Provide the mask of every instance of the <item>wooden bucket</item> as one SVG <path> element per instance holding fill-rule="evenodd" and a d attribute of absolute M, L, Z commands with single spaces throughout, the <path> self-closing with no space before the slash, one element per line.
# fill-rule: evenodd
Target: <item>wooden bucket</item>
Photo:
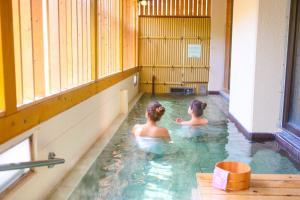
<path fill-rule="evenodd" d="M 229 162 L 223 161 L 225 162 L 219 162 L 214 166 L 220 168 L 229 172 L 228 181 L 227 185 L 226 190 L 233 191 L 244 190 L 249 188 L 250 186 L 251 167 L 248 165 L 243 163 L 237 162 Z"/>

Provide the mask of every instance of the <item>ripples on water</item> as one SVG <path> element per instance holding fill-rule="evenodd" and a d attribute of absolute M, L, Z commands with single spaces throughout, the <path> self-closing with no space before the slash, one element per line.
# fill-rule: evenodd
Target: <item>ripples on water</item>
<path fill-rule="evenodd" d="M 250 164 L 254 173 L 300 173 L 298 166 L 292 162 L 277 149 L 274 142 L 256 143 L 248 141 L 227 118 L 228 110 L 228 105 L 221 97 L 217 96 L 197 97 L 199 99 L 208 103 L 208 107 L 205 111 L 204 115 L 209 121 L 209 125 L 196 128 L 194 127 L 184 127 L 177 125 L 174 121 L 178 116 L 188 120 L 187 110 L 189 102 L 195 97 L 191 96 L 183 97 L 160 96 L 156 98 L 166 107 L 166 113 L 158 125 L 168 128 L 170 132 L 172 140 L 170 144 L 160 143 L 155 143 L 152 147 L 142 148 L 130 133 L 132 126 L 137 123 L 145 123 L 144 115 L 146 107 L 151 99 L 149 95 L 144 95 L 131 112 L 110 142 L 77 187 L 70 198 L 76 200 L 88 199 L 111 200 L 127 199 L 130 200 L 152 200 L 191 199 L 191 189 L 196 187 L 195 173 L 200 172 L 212 172 L 216 162 L 227 160 L 240 161 Z"/>

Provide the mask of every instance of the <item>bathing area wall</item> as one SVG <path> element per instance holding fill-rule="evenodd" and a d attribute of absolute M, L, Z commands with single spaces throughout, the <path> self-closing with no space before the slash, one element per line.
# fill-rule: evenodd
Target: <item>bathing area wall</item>
<path fill-rule="evenodd" d="M 30 199 L 32 200 L 45 198 L 48 194 L 63 178 L 81 157 L 102 134 L 117 117 L 121 112 L 121 91 L 128 90 L 128 103 L 138 94 L 138 84 L 134 86 L 134 76 L 130 77 L 101 92 L 85 101 L 58 115 L 44 122 L 30 130 L 22 134 L 10 142 L 17 142 L 32 135 L 34 139 L 35 153 L 36 160 L 47 159 L 48 152 L 55 152 L 57 156 L 66 159 L 66 163 L 55 167 L 51 169 L 46 168 L 38 168 L 32 173 L 20 184 L 7 195 L 5 199 Z"/>

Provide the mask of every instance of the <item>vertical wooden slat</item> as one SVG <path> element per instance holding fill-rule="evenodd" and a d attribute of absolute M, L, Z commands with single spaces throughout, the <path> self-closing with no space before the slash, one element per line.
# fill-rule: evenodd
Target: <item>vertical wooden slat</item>
<path fill-rule="evenodd" d="M 66 19 L 67 41 L 67 59 L 68 79 L 67 77 L 68 83 L 68 88 L 71 88 L 73 85 L 73 54 L 72 56 L 73 51 L 72 46 L 73 48 L 72 37 L 72 8 L 73 0 L 66 0 L 66 11 L 65 16 L 66 14 Z"/>
<path fill-rule="evenodd" d="M 182 10 L 183 12 L 183 0 L 176 0 L 178 1 L 177 5 L 178 4 L 177 12 L 177 16 L 182 16 L 183 14 Z"/>
<path fill-rule="evenodd" d="M 88 67 L 87 66 L 87 56 L 88 58 L 87 51 L 87 1 L 90 1 L 88 0 L 83 0 L 82 3 L 82 38 L 82 64 L 83 62 L 82 71 L 82 82 L 85 83 L 87 82 Z"/>
<path fill-rule="evenodd" d="M 115 29 L 114 25 L 115 19 L 115 10 L 113 9 L 115 0 L 110 0 L 112 1 L 109 1 L 109 29 L 108 36 L 109 40 L 108 53 L 109 51 L 108 58 L 109 63 L 108 74 L 106 75 L 111 75 L 114 70 L 112 69 L 116 66 L 114 64 L 115 58 L 115 48 L 114 44 L 115 40 L 114 33 L 115 35 Z"/>
<path fill-rule="evenodd" d="M 149 5 L 147 4 L 146 6 L 142 6 L 144 14 L 143 12 L 144 17 L 145 16 L 148 16 L 150 11 L 149 10 Z"/>
<path fill-rule="evenodd" d="M 175 16 L 176 16 L 176 12 L 177 0 L 173 0 L 172 3 L 172 15 Z"/>
<path fill-rule="evenodd" d="M 206 16 L 206 0 L 202 0 L 202 16 Z"/>
<path fill-rule="evenodd" d="M 14 0 L 12 1 L 13 17 L 13 27 L 14 41 L 15 69 L 16 86 L 17 104 L 21 105 L 22 103 L 23 105 L 23 93 L 22 78 L 21 53 L 21 41 L 20 22 L 20 15 L 19 0 Z"/>
<path fill-rule="evenodd" d="M 105 20 L 104 21 L 104 26 L 102 31 L 106 32 L 105 33 L 104 44 L 104 49 L 105 57 L 104 59 L 105 65 L 102 66 L 104 71 L 103 76 L 107 76 L 109 74 L 110 66 L 110 60 L 109 55 L 110 47 L 109 49 L 110 43 L 109 33 L 110 31 L 110 17 L 109 17 L 111 12 L 110 11 L 110 4 L 109 2 L 105 2 L 105 0 L 104 1 L 104 10 L 105 8 L 104 16 L 103 16 Z"/>
<path fill-rule="evenodd" d="M 21 44 L 21 58 L 22 76 L 23 98 L 23 103 L 27 103 L 33 101 L 34 99 L 34 82 L 33 61 L 32 40 L 32 36 L 31 15 L 31 5 L 30 0 L 23 0 L 25 1 L 20 1 L 20 22 Z"/>
<path fill-rule="evenodd" d="M 161 16 L 165 16 L 166 10 L 166 0 L 160 0 L 160 14 Z"/>
<path fill-rule="evenodd" d="M 199 0 L 193 0 L 193 11 L 192 15 L 195 16 L 197 16 L 197 1 Z"/>
<path fill-rule="evenodd" d="M 67 44 L 67 15 L 66 0 L 59 0 L 59 47 L 60 59 L 59 57 L 60 63 L 60 73 L 61 89 L 64 90 L 68 88 L 68 63 Z"/>
<path fill-rule="evenodd" d="M 147 3 L 148 14 L 149 16 L 153 16 L 153 0 L 149 0 Z"/>
<path fill-rule="evenodd" d="M 72 32 L 71 30 L 72 36 L 72 55 L 73 73 L 72 71 L 73 77 L 73 83 L 72 85 L 74 86 L 78 85 L 78 54 L 77 47 L 78 49 L 77 28 L 78 24 L 77 23 L 77 2 L 73 0 L 72 1 L 72 7 L 71 11 L 72 15 L 71 20 L 72 18 Z"/>
<path fill-rule="evenodd" d="M 184 15 L 187 16 L 189 15 L 189 0 L 184 0 Z"/>
<path fill-rule="evenodd" d="M 165 3 L 166 4 L 165 9 L 166 7 L 165 11 L 165 15 L 168 16 L 170 15 L 170 0 L 166 0 Z"/>
<path fill-rule="evenodd" d="M 94 12 L 96 12 L 97 19 L 95 19 L 96 21 L 97 22 L 92 23 L 92 25 L 95 23 L 97 24 L 93 26 L 91 32 L 92 36 L 90 37 L 95 37 L 94 41 L 95 40 L 97 40 L 96 46 L 97 51 L 96 58 L 98 60 L 98 64 L 94 63 L 98 73 L 97 72 L 97 77 L 99 78 L 102 76 L 103 72 L 103 68 L 102 68 L 104 61 L 104 52 L 102 47 L 103 45 L 104 34 L 103 27 L 104 20 L 102 16 L 104 12 L 104 5 L 102 0 L 98 0 L 100 1 L 94 0 L 97 2 L 93 2 L 95 5 L 91 5 L 91 11 L 94 10 Z M 96 11 L 95 8 L 93 10 L 92 7 L 94 7 L 96 6 Z M 93 62 L 95 62 L 95 58 L 93 58 Z M 95 20 L 92 17 L 91 18 L 91 20 Z M 95 31 L 94 28 L 96 28 L 97 26 L 97 29 Z M 92 45 L 94 45 L 93 43 L 93 39 L 92 41 Z M 93 16 L 92 14 L 90 15 Z"/>
<path fill-rule="evenodd" d="M 120 54 L 119 58 L 119 62 L 120 66 L 119 67 L 119 71 L 123 71 L 124 68 L 123 63 L 124 65 L 123 60 L 123 52 L 124 48 L 123 44 L 124 30 L 123 25 L 124 27 L 123 23 L 124 15 L 123 10 L 125 9 L 123 8 L 124 6 L 126 10 L 126 1 L 124 5 L 123 3 L 123 0 L 120 0 L 119 3 L 119 15 L 120 17 L 119 22 L 120 20 L 119 27 L 120 34 L 119 42 L 120 40 L 119 56 Z"/>
<path fill-rule="evenodd" d="M 88 55 L 87 59 L 87 63 L 88 71 L 87 70 L 88 76 L 88 81 L 95 80 L 97 80 L 98 72 L 97 64 L 98 60 L 97 56 L 98 54 L 97 45 L 98 41 L 97 28 L 98 24 L 97 23 L 97 2 L 92 2 L 95 0 L 87 0 L 87 55 Z M 93 35 L 92 31 L 94 31 Z"/>
<path fill-rule="evenodd" d="M 39 1 L 31 0 L 31 7 L 32 23 L 33 55 L 33 60 L 34 76 L 35 96 L 38 97 L 44 97 L 45 95 L 44 66 L 44 47 L 43 43 L 44 39 L 43 32 L 43 14 L 42 1 Z"/>
<path fill-rule="evenodd" d="M 116 48 L 116 55 L 115 60 L 116 64 L 114 73 L 122 71 L 121 70 L 121 64 L 120 66 L 121 60 L 122 47 L 121 45 L 122 29 L 121 30 L 122 25 L 121 18 L 121 10 L 120 6 L 121 0 L 117 0 L 116 3 L 115 9 L 116 15 L 116 20 L 115 24 L 116 30 L 115 36 L 116 40 L 115 44 Z"/>
<path fill-rule="evenodd" d="M 79 84 L 82 84 L 83 82 L 83 31 L 82 14 L 82 1 L 84 0 L 77 0 L 77 33 L 78 33 L 77 37 L 78 49 L 77 48 L 78 54 L 78 80 Z"/>
<path fill-rule="evenodd" d="M 189 0 L 188 3 L 188 15 L 191 16 L 193 15 L 193 9 L 192 11 L 193 5 L 193 0 Z"/>
<path fill-rule="evenodd" d="M 91 29 L 91 1 L 93 0 L 87 0 L 87 6 L 86 10 L 87 10 L 86 14 L 87 22 L 87 57 L 87 68 L 88 66 L 87 73 L 88 73 L 87 76 L 88 81 L 95 80 L 93 79 L 92 78 L 92 52 Z M 97 14 L 95 17 L 95 21 L 97 21 Z M 97 68 L 96 71 L 94 74 L 97 74 Z M 96 40 L 94 44 L 97 44 L 97 42 Z M 97 56 L 97 51 L 96 54 Z"/>
<path fill-rule="evenodd" d="M 17 111 L 16 103 L 17 104 L 16 91 L 15 68 L 14 69 L 15 64 L 14 49 L 13 26 L 12 21 L 13 23 L 12 1 L 1 0 L 0 3 L 0 75 L 2 80 L 0 80 L 0 85 L 1 89 L 4 89 L 0 93 L 0 106 L 5 108 L 6 115 L 9 115 Z"/>
<path fill-rule="evenodd" d="M 49 68 L 50 92 L 51 94 L 56 93 L 60 91 L 60 63 L 59 56 L 60 58 L 59 47 L 59 26 L 58 21 L 59 23 L 58 8 L 58 0 L 48 0 L 48 28 L 49 42 L 48 46 L 49 58 Z"/>
<path fill-rule="evenodd" d="M 208 9 L 207 12 L 207 16 L 211 17 L 211 0 L 208 0 L 208 7 L 207 5 Z"/>

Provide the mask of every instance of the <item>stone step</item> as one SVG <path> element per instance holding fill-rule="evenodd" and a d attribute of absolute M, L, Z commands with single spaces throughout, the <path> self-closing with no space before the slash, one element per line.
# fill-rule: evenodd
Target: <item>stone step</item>
<path fill-rule="evenodd" d="M 283 149 L 288 152 L 293 159 L 297 162 L 300 163 L 300 137 L 294 134 L 286 132 L 281 132 L 276 135 L 276 140 L 279 145 L 280 148 Z"/>

